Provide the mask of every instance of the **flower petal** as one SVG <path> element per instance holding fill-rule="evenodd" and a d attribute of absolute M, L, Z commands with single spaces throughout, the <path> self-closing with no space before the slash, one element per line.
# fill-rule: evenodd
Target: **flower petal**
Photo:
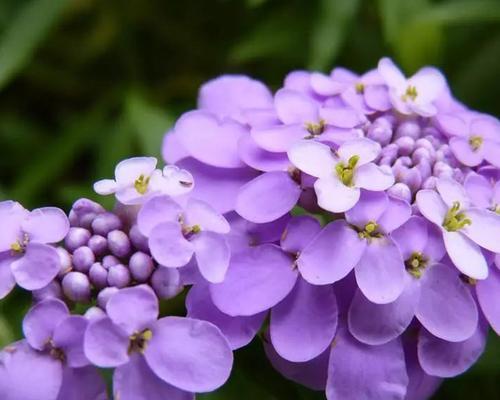
<path fill-rule="evenodd" d="M 360 289 L 367 299 L 374 303 L 383 304 L 394 302 L 404 290 L 406 273 L 401 254 L 395 243 L 391 240 L 384 238 L 382 239 L 373 239 L 366 247 L 364 254 L 355 268 L 356 280 Z"/>
<path fill-rule="evenodd" d="M 293 165 L 300 170 L 314 177 L 323 177 L 330 176 L 334 171 L 335 165 L 337 161 L 330 147 L 324 144 L 314 141 L 308 140 L 299 142 L 290 148 L 288 152 L 288 156 Z"/>
<path fill-rule="evenodd" d="M 300 278 L 291 293 L 281 302 L 271 309 L 270 337 L 276 351 L 284 358 L 293 362 L 303 362 L 312 360 L 325 351 L 331 343 L 336 332 L 337 322 L 337 305 L 332 285 L 318 286 L 312 285 Z"/>
<path fill-rule="evenodd" d="M 273 152 L 267 151 L 260 147 L 251 135 L 246 135 L 240 139 L 238 146 L 240 158 L 249 166 L 255 169 L 266 172 L 280 170 L 286 170 L 290 164 L 286 152 Z"/>
<path fill-rule="evenodd" d="M 457 273 L 447 266 L 442 264 L 435 264 L 426 269 L 421 279 L 421 293 L 420 300 L 417 307 L 416 316 L 425 328 L 434 335 L 444 340 L 455 342 L 463 341 L 471 336 L 474 332 L 477 325 L 478 317 L 478 311 L 474 300 L 469 290 L 459 277 Z"/>
<path fill-rule="evenodd" d="M 63 240 L 69 230 L 69 222 L 65 213 L 58 208 L 52 207 L 46 207 L 33 210 L 22 223 L 22 230 L 28 234 L 31 242 L 46 243 L 55 243 Z"/>
<path fill-rule="evenodd" d="M 443 238 L 447 253 L 450 258 L 459 271 L 471 278 L 478 279 L 485 279 L 488 275 L 488 266 L 479 246 L 466 236 L 460 232 L 453 232 L 443 231 Z"/>
<path fill-rule="evenodd" d="M 130 362 L 116 368 L 113 377 L 113 384 L 114 398 L 121 400 L 194 400 L 194 395 L 172 386 L 157 376 L 151 369 L 141 355 L 137 354 L 133 354 L 130 358 Z"/>
<path fill-rule="evenodd" d="M 309 133 L 303 125 L 299 124 L 294 124 L 292 125 L 282 125 L 254 128 L 251 132 L 251 137 L 259 147 L 266 151 L 279 154 L 286 152 L 296 143 L 308 136 L 309 136 Z"/>
<path fill-rule="evenodd" d="M 94 364 L 99 367 L 105 368 L 116 367 L 124 364 L 129 361 L 128 349 L 129 343 L 129 337 L 125 331 L 113 323 L 111 319 L 107 317 L 102 318 L 90 321 L 84 335 L 84 348 L 85 356 Z"/>
<path fill-rule="evenodd" d="M 356 156 L 360 157 L 357 163 L 358 167 L 371 162 L 377 158 L 381 151 L 381 147 L 379 143 L 367 138 L 359 138 L 344 143 L 339 147 L 338 152 L 339 156 L 344 162 L 348 162 L 351 157 Z"/>
<path fill-rule="evenodd" d="M 247 316 L 256 314 L 269 309 L 285 298 L 291 291 L 297 279 L 297 272 L 292 269 L 293 260 L 277 246 L 268 244 L 250 248 L 246 251 L 239 253 L 232 257 L 224 282 L 210 285 L 211 295 L 215 305 L 226 314 L 233 316 Z"/>
<path fill-rule="evenodd" d="M 358 202 L 360 195 L 360 189 L 351 187 L 344 185 L 336 176 L 332 175 L 324 178 L 320 178 L 315 182 L 314 187 L 318 200 L 318 205 L 325 210 L 337 213 L 348 211 L 350 209 Z"/>
<path fill-rule="evenodd" d="M 0 253 L 0 299 L 2 299 L 8 295 L 12 290 L 15 286 L 16 282 L 11 270 L 11 264 L 16 259 L 11 256 L 9 251 Z"/>
<path fill-rule="evenodd" d="M 408 221 L 391 233 L 391 236 L 398 246 L 402 254 L 404 260 L 407 260 L 415 252 L 423 253 L 425 247 L 428 241 L 428 229 L 426 220 L 419 216 L 413 216 L 408 219 Z"/>
<path fill-rule="evenodd" d="M 257 223 L 264 223 L 273 221 L 281 217 L 290 211 L 296 204 L 301 194 L 301 190 L 299 186 L 290 176 L 287 172 L 276 171 L 265 173 L 249 182 L 241 188 L 236 201 L 236 212 L 244 218 L 249 221 Z M 281 194 L 276 197 L 276 193 Z"/>
<path fill-rule="evenodd" d="M 274 105 L 279 118 L 284 124 L 293 124 L 311 122 L 317 122 L 319 119 L 317 104 L 309 97 L 299 92 L 288 89 L 281 89 L 276 92 L 274 99 Z"/>
<path fill-rule="evenodd" d="M 44 244 L 34 243 L 29 243 L 26 248 L 24 255 L 11 263 L 11 269 L 18 285 L 27 290 L 33 290 L 40 289 L 46 286 L 56 277 L 60 270 L 60 258 L 55 248 Z"/>
<path fill-rule="evenodd" d="M 355 170 L 354 178 L 354 182 L 356 186 L 367 190 L 380 191 L 387 189 L 394 184 L 395 180 L 394 176 L 391 170 L 386 168 L 381 167 L 372 163 L 368 163 L 361 166 Z"/>
<path fill-rule="evenodd" d="M 363 228 L 369 221 L 377 222 L 387 208 L 389 203 L 389 199 L 385 192 L 367 191 L 363 190 L 359 199 L 355 206 L 347 211 L 345 215 L 347 222 L 360 228 Z"/>
<path fill-rule="evenodd" d="M 23 332 L 29 345 L 35 349 L 39 350 L 43 350 L 48 342 L 53 336 L 57 326 L 66 318 L 69 316 L 69 311 L 65 303 L 57 299 L 48 299 L 34 305 L 28 312 L 24 318 L 23 323 Z"/>
<path fill-rule="evenodd" d="M 186 299 L 187 317 L 208 321 L 217 326 L 228 340 L 233 350 L 240 348 L 248 344 L 255 336 L 259 330 L 267 314 L 265 312 L 249 316 L 232 317 L 221 312 L 212 302 L 208 286 L 197 284 L 190 289 Z"/>
<path fill-rule="evenodd" d="M 23 208 L 19 203 L 10 200 L 0 202 L 0 219 L 2 222 L 2 231 L 0 237 L 0 252 L 6 251 L 10 251 L 11 247 L 17 240 L 22 239 L 22 235 L 21 228 L 23 220 L 29 215 L 29 211 Z"/>
<path fill-rule="evenodd" d="M 233 361 L 233 355 L 228 342 L 216 326 L 208 322 L 194 319 L 177 317 L 166 317 L 157 321 L 152 328 L 152 337 L 144 353 L 146 361 L 155 374 L 166 382 L 176 387 L 189 392 L 205 392 L 212 391 L 223 385 L 230 375 Z"/>
<path fill-rule="evenodd" d="M 281 237 L 280 245 L 283 250 L 290 253 L 300 253 L 312 240 L 321 230 L 321 226 L 319 222 L 316 218 L 305 215 L 300 216 L 296 216 L 291 219 Z"/>
<path fill-rule="evenodd" d="M 394 88 L 402 86 L 406 84 L 406 79 L 398 67 L 394 63 L 391 59 L 387 58 L 382 58 L 378 64 L 378 71 L 384 80 L 387 85 Z"/>
<path fill-rule="evenodd" d="M 491 268 L 488 278 L 477 282 L 476 289 L 477 297 L 482 310 L 486 318 L 495 332 L 500 335 L 500 303 L 498 300 L 498 295 L 500 292 L 500 271 L 496 268 Z"/>
<path fill-rule="evenodd" d="M 361 258 L 366 246 L 365 241 L 359 239 L 359 235 L 342 220 L 337 220 L 327 225 L 300 254 L 297 263 L 300 272 L 303 278 L 312 284 L 320 285 L 329 284 L 341 280 L 351 271 Z M 331 243 L 335 243 L 334 247 Z"/>
<path fill-rule="evenodd" d="M 189 199 L 186 206 L 185 213 L 185 223 L 189 226 L 199 225 L 202 230 L 224 234 L 230 232 L 230 226 L 226 219 L 207 203 L 194 199 Z"/>
<path fill-rule="evenodd" d="M 218 283 L 223 281 L 227 271 L 231 254 L 229 244 L 224 236 L 214 232 L 204 232 L 202 231 L 194 236 L 191 240 L 193 246 L 198 267 L 204 278 L 213 283 Z"/>
<path fill-rule="evenodd" d="M 142 174 L 146 177 L 152 174 L 156 167 L 157 162 L 156 158 L 152 157 L 133 157 L 122 161 L 116 166 L 115 171 L 115 176 L 118 187 L 133 185 L 136 179 L 138 179 Z"/>
<path fill-rule="evenodd" d="M 483 151 L 480 149 L 476 150 L 476 151 L 472 149 L 467 138 L 459 137 L 452 137 L 449 141 L 449 146 L 452 152 L 459 161 L 463 164 L 470 167 L 478 166 L 483 160 Z"/>
<path fill-rule="evenodd" d="M 467 209 L 466 215 L 473 222 L 462 230 L 462 232 L 480 246 L 495 253 L 500 253 L 500 241 L 497 239 L 500 238 L 500 215 L 492 211 L 475 208 Z"/>
<path fill-rule="evenodd" d="M 136 332 L 140 332 L 149 327 L 157 320 L 159 313 L 159 309 L 158 300 L 153 291 L 148 285 L 140 285 L 132 287 L 121 289 L 110 298 L 106 305 L 106 310 L 107 314 L 114 324 L 123 329 L 127 334 L 131 335 Z"/>
<path fill-rule="evenodd" d="M 420 294 L 419 286 L 410 281 L 406 286 L 402 294 L 393 302 L 385 304 L 376 304 L 369 301 L 358 288 L 349 309 L 348 319 L 349 331 L 357 340 L 370 345 L 379 345 L 389 342 L 402 334 L 409 325 L 413 318 Z"/>
<path fill-rule="evenodd" d="M 61 388 L 58 395 L 57 400 L 107 400 L 106 383 L 98 371 L 93 365 L 81 368 L 64 368 Z"/>
<path fill-rule="evenodd" d="M 443 177 L 438 179 L 436 183 L 436 188 L 444 202 L 446 203 L 448 207 L 452 207 L 455 202 L 459 202 L 461 208 L 464 209 L 468 208 L 470 202 L 468 198 L 465 190 L 463 186 L 454 179 L 450 178 Z"/>
<path fill-rule="evenodd" d="M 93 188 L 96 193 L 100 195 L 108 195 L 112 194 L 116 192 L 118 187 L 116 181 L 112 179 L 104 179 L 98 181 L 94 183 Z"/>
<path fill-rule="evenodd" d="M 83 367 L 89 364 L 89 360 L 85 357 L 83 346 L 84 334 L 89 321 L 85 317 L 78 315 L 72 315 L 63 319 L 60 324 L 57 325 L 53 337 L 54 346 L 64 351 L 66 366 L 73 368 Z"/>
<path fill-rule="evenodd" d="M 430 190 L 420 190 L 416 196 L 416 203 L 420 212 L 424 215 L 423 216 L 435 224 L 441 227 L 448 209 L 446 205 L 437 192 Z"/>
<path fill-rule="evenodd" d="M 168 196 L 157 196 L 146 201 L 140 209 L 137 216 L 137 221 L 140 232 L 145 236 L 149 236 L 153 228 L 159 224 L 165 222 L 177 222 L 182 213 L 182 209 L 180 205 L 173 200 Z"/>
<path fill-rule="evenodd" d="M 181 267 L 187 264 L 190 260 L 194 252 L 194 245 L 183 236 L 181 227 L 179 223 L 165 222 L 154 227 L 150 233 L 149 241 L 148 241 L 151 253 L 151 254 L 159 264 L 168 267 Z"/>

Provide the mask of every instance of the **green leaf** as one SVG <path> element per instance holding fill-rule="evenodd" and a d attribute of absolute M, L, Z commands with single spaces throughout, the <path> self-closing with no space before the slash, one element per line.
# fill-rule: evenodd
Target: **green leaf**
<path fill-rule="evenodd" d="M 313 29 L 311 37 L 311 51 L 310 55 L 309 68 L 319 70 L 324 70 L 329 67 L 337 55 L 343 44 L 350 28 L 353 28 L 352 23 L 359 8 L 360 0 L 338 0 L 334 1 L 328 0 L 321 0 L 319 6 L 319 11 L 316 19 L 313 23 Z"/>
<path fill-rule="evenodd" d="M 445 25 L 486 22 L 496 22 L 500 21 L 500 2 L 489 0 L 484 1 L 478 0 L 473 1 L 467 0 L 451 1 L 435 5 L 418 14 L 415 18 L 420 21 L 425 21 L 428 23 L 437 23 Z"/>
<path fill-rule="evenodd" d="M 50 29 L 57 22 L 69 0 L 33 0 L 24 5 L 5 30 L 0 40 L 0 88 L 4 87 L 29 61 L 37 46 L 43 41 Z"/>
<path fill-rule="evenodd" d="M 138 93 L 132 92 L 128 97 L 126 103 L 126 111 L 127 117 L 139 141 L 140 148 L 146 156 L 154 156 L 161 159 L 161 150 L 163 138 L 168 129 L 174 124 L 175 117 L 164 110 L 148 101 Z"/>

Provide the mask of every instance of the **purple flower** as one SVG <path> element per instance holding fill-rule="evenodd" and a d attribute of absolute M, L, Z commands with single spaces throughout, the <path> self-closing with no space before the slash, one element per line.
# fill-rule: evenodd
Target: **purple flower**
<path fill-rule="evenodd" d="M 476 286 L 476 291 L 478 302 L 485 317 L 494 331 L 500 336 L 500 303 L 498 300 L 498 295 L 500 292 L 500 269 L 491 266 L 488 277 L 486 279 L 477 281 Z"/>
<path fill-rule="evenodd" d="M 84 317 L 70 315 L 66 306 L 62 301 L 55 299 L 49 299 L 36 304 L 25 317 L 23 323 L 23 329 L 26 339 L 9 346 L 4 349 L 0 356 L 0 395 L 2 399 L 45 400 L 106 400 L 106 390 L 104 382 L 96 370 L 90 363 L 83 353 L 83 337 L 88 322 Z"/>
<path fill-rule="evenodd" d="M 118 201 L 124 204 L 140 204 L 150 197 L 160 193 L 172 196 L 177 196 L 187 193 L 192 189 L 193 183 L 193 179 L 190 173 L 175 166 L 166 166 L 162 171 L 156 168 L 157 160 L 153 157 L 136 157 L 121 161 L 115 168 L 115 180 L 109 179 L 100 180 L 94 184 L 94 190 L 99 194 L 104 195 L 115 194 Z"/>
<path fill-rule="evenodd" d="M 208 322 L 188 318 L 172 317 L 158 318 L 159 311 L 157 298 L 149 287 L 142 285 L 131 288 L 122 289 L 111 297 L 106 306 L 107 316 L 91 321 L 85 333 L 84 344 L 85 354 L 93 364 L 105 368 L 114 367 L 114 394 L 117 399 L 147 399 L 154 398 L 193 399 L 192 392 L 203 392 L 215 390 L 227 380 L 231 369 L 233 358 L 230 346 L 217 327 Z"/>
<path fill-rule="evenodd" d="M 146 202 L 138 213 L 138 226 L 142 233 L 149 238 L 148 242 L 152 255 L 158 263 L 165 267 L 177 268 L 186 265 L 194 254 L 200 271 L 205 278 L 212 282 L 219 282 L 223 280 L 229 263 L 230 249 L 224 234 L 229 233 L 230 227 L 226 219 L 207 204 L 193 199 L 188 200 L 184 209 L 177 203 L 167 196 L 157 196 Z"/>
<path fill-rule="evenodd" d="M 379 61 L 378 67 L 378 71 L 389 88 L 389 93 L 392 104 L 397 111 L 403 114 L 417 114 L 427 118 L 437 113 L 437 109 L 434 103 L 443 92 L 446 86 L 446 82 L 443 76 L 437 69 L 428 67 L 423 68 L 414 75 L 407 79 L 393 62 L 389 58 L 384 58 Z"/>
<path fill-rule="evenodd" d="M 480 247 L 496 253 L 500 253 L 500 244 L 496 238 L 500 237 L 500 216 L 492 211 L 470 206 L 470 201 L 466 195 L 464 188 L 457 182 L 452 179 L 441 178 L 437 182 L 437 191 L 429 190 L 422 190 L 417 193 L 416 202 L 421 213 L 430 221 L 437 225 L 441 230 L 448 255 L 457 268 L 467 276 L 476 279 L 485 279 L 488 274 L 488 266 Z"/>
<path fill-rule="evenodd" d="M 400 250 L 391 238 L 389 234 L 410 218 L 410 206 L 405 201 L 389 197 L 383 192 L 362 191 L 360 201 L 350 210 L 346 214 L 346 220 L 337 220 L 327 225 L 305 248 L 301 253 L 297 261 L 298 267 L 304 279 L 313 284 L 320 285 L 336 282 L 344 278 L 354 267 L 357 283 L 364 296 L 374 303 L 383 304 L 392 302 L 402 293 L 405 285 L 405 268 Z"/>
<path fill-rule="evenodd" d="M 472 336 L 476 329 L 478 321 L 477 307 L 469 289 L 462 281 L 458 273 L 446 265 L 437 263 L 444 257 L 445 251 L 438 229 L 421 217 L 413 216 L 404 224 L 390 234 L 402 253 L 407 273 L 404 290 L 396 300 L 387 304 L 375 304 L 367 300 L 359 290 L 355 294 L 349 310 L 348 321 L 351 334 L 359 340 L 367 344 L 376 345 L 390 341 L 402 334 L 408 327 L 415 316 L 427 330 L 437 337 L 447 341 L 458 342 L 465 340 Z"/>
<path fill-rule="evenodd" d="M 472 172 L 467 175 L 467 176 L 464 182 L 464 188 L 472 204 L 476 207 L 490 210 L 497 213 L 500 213 L 500 181 L 496 180 L 490 179 L 483 175 Z"/>
<path fill-rule="evenodd" d="M 495 118 L 491 116 L 472 112 L 464 112 L 456 114 L 441 114 L 437 116 L 438 124 L 445 133 L 451 136 L 448 142 L 453 153 L 462 164 L 473 167 L 481 164 L 484 160 L 493 165 L 500 168 L 500 163 L 498 155 L 500 154 L 500 122 Z"/>
<path fill-rule="evenodd" d="M 373 191 L 382 191 L 388 189 L 394 182 L 394 178 L 391 172 L 371 162 L 376 159 L 380 152 L 380 145 L 376 142 L 364 138 L 346 142 L 340 146 L 335 153 L 326 145 L 310 141 L 303 141 L 292 147 L 288 153 L 290 159 L 297 168 L 310 175 L 318 178 L 314 184 L 319 206 L 324 209 L 333 212 L 344 212 L 355 206 L 359 199 L 362 188 Z"/>
<path fill-rule="evenodd" d="M 2 230 L 0 236 L 0 298 L 5 297 L 12 289 L 16 283 L 25 289 L 30 290 L 40 289 L 47 285 L 59 272 L 61 262 L 58 254 L 54 247 L 47 244 L 60 242 L 69 230 L 69 222 L 66 216 L 60 209 L 52 207 L 39 208 L 30 212 L 22 207 L 19 203 L 11 201 L 2 201 L 0 205 L 0 219 L 2 223 Z"/>

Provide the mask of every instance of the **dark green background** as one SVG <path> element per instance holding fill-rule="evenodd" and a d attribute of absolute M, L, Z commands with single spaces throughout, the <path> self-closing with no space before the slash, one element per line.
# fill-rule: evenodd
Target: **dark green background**
<path fill-rule="evenodd" d="M 443 68 L 457 97 L 471 107 L 500 116 L 500 2 L 495 0 L 443 1 L 413 0 L 249 0 L 245 1 L 215 0 L 0 0 L 0 199 L 9 198 L 19 200 L 27 207 L 54 204 L 67 209 L 78 196 L 92 197 L 91 183 L 99 178 L 111 176 L 116 161 L 134 155 L 159 155 L 162 135 L 180 113 L 194 106 L 198 87 L 203 81 L 222 73 L 246 73 L 265 81 L 274 89 L 279 87 L 285 74 L 293 69 L 306 68 L 328 71 L 336 64 L 361 72 L 374 67 L 381 56 L 390 55 L 410 74 L 426 63 Z M 238 352 L 236 367 L 229 384 L 216 393 L 200 397 L 213 400 L 239 399 L 286 400 L 323 398 L 283 380 L 264 363 L 261 345 L 256 341 L 248 348 Z M 500 346 L 498 338 L 492 336 L 487 352 L 476 366 L 464 376 L 448 381 L 436 395 L 435 399 L 500 399 Z M 0 345 L 19 337 L 19 322 L 27 302 L 26 296 L 17 292 L 0 306 Z"/>

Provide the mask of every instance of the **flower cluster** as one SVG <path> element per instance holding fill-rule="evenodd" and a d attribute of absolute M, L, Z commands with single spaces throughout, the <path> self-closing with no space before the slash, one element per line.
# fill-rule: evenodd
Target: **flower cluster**
<path fill-rule="evenodd" d="M 270 362 L 284 376 L 313 389 L 325 391 L 327 399 L 428 399 L 443 379 L 465 372 L 483 352 L 489 327 L 500 334 L 500 123 L 496 118 L 467 109 L 454 98 L 441 72 L 428 66 L 407 79 L 390 59 L 382 59 L 376 69 L 360 76 L 340 67 L 329 73 L 292 71 L 274 94 L 262 83 L 242 75 L 221 76 L 201 86 L 197 109 L 183 114 L 164 139 L 163 156 L 168 165 L 158 170 L 155 158 L 135 157 L 118 163 L 114 179 L 101 180 L 94 185 L 96 193 L 117 197 L 113 212 L 86 198 L 75 202 L 67 218 L 62 211 L 51 207 L 29 211 L 13 201 L 0 202 L 0 296 L 5 297 L 16 285 L 33 292 L 34 304 L 22 322 L 25 339 L 8 346 L 0 354 L 0 398 L 56 400 L 69 399 L 95 400 L 108 398 L 97 368 L 113 368 L 113 391 L 115 400 L 193 399 L 195 393 L 215 390 L 228 379 L 235 351 L 259 337 Z M 158 303 L 186 294 L 187 317 L 162 315 Z"/>

